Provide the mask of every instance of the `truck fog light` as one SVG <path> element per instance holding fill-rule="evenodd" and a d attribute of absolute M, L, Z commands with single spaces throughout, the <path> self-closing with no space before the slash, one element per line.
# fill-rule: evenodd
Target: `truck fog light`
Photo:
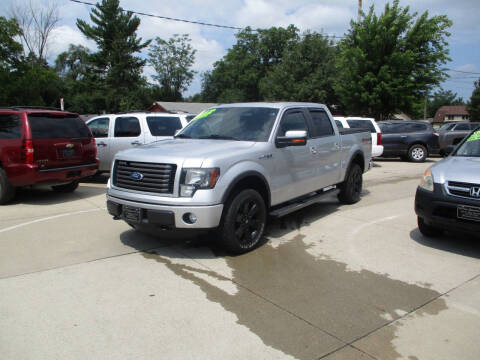
<path fill-rule="evenodd" d="M 194 224 L 197 220 L 197 216 L 195 214 L 191 213 L 186 213 L 183 215 L 183 219 L 186 223 L 190 224 Z"/>

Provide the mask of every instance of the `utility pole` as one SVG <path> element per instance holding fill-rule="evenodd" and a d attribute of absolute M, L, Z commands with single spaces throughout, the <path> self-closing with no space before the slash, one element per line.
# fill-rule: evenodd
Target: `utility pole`
<path fill-rule="evenodd" d="M 360 22 L 361 18 L 362 2 L 362 0 L 358 0 L 358 15 L 357 22 Z"/>

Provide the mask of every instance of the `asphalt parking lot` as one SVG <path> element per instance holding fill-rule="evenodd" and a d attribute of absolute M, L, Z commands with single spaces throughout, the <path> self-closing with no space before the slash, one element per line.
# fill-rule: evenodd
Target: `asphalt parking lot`
<path fill-rule="evenodd" d="M 413 207 L 414 193 L 420 177 L 433 160 L 423 164 L 404 163 L 398 160 L 381 160 L 365 175 L 364 198 L 353 206 L 340 205 L 336 199 L 329 199 L 269 224 L 264 245 L 247 255 L 229 257 L 206 235 L 189 235 L 160 232 L 155 236 L 136 233 L 122 221 L 113 221 L 105 209 L 105 179 L 84 182 L 74 194 L 60 194 L 45 190 L 22 190 L 12 204 L 0 207 L 0 353 L 1 359 L 131 359 L 135 358 L 184 359 L 474 359 L 480 358 L 480 244 L 478 239 L 456 234 L 447 234 L 437 239 L 426 239 L 418 231 Z"/>

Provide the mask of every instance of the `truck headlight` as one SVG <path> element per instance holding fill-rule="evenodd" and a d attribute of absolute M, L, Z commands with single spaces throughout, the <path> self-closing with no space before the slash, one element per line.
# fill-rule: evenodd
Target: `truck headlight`
<path fill-rule="evenodd" d="M 220 175 L 220 171 L 219 168 L 187 168 L 182 170 L 180 185 L 180 197 L 192 197 L 197 189 L 213 189 Z"/>
<path fill-rule="evenodd" d="M 431 170 L 426 170 L 420 182 L 420 188 L 421 188 L 428 191 L 433 191 L 434 189 L 434 184 L 433 177 L 430 171 Z"/>

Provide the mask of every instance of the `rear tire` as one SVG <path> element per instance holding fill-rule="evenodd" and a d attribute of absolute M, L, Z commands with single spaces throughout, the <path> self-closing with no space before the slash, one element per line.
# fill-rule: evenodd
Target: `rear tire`
<path fill-rule="evenodd" d="M 55 192 L 62 193 L 70 193 L 76 190 L 79 184 L 79 181 L 74 181 L 72 182 L 67 184 L 61 185 L 52 186 L 52 188 Z"/>
<path fill-rule="evenodd" d="M 427 150 L 424 145 L 418 144 L 414 144 L 409 148 L 408 153 L 408 157 L 411 162 L 423 162 L 426 160 L 427 154 Z"/>
<path fill-rule="evenodd" d="M 441 235 L 443 232 L 443 230 L 433 226 L 426 224 L 423 218 L 419 217 L 417 217 L 417 222 L 419 230 L 425 237 L 435 237 Z"/>
<path fill-rule="evenodd" d="M 0 170 L 0 205 L 6 204 L 8 202 L 15 196 L 15 192 L 16 190 L 14 186 L 10 183 L 5 172 L 1 167 Z"/>
<path fill-rule="evenodd" d="M 236 254 L 241 254 L 252 250 L 257 247 L 263 236 L 266 224 L 267 214 L 265 202 L 261 195 L 256 191 L 252 189 L 245 189 L 237 194 L 226 203 L 225 212 L 219 231 L 220 238 L 227 251 Z"/>
<path fill-rule="evenodd" d="M 362 171 L 361 167 L 357 164 L 353 163 L 350 167 L 347 173 L 346 177 L 344 181 L 340 186 L 340 193 L 338 194 L 338 198 L 342 203 L 347 204 L 353 204 L 359 201 L 361 195 L 363 184 Z"/>

